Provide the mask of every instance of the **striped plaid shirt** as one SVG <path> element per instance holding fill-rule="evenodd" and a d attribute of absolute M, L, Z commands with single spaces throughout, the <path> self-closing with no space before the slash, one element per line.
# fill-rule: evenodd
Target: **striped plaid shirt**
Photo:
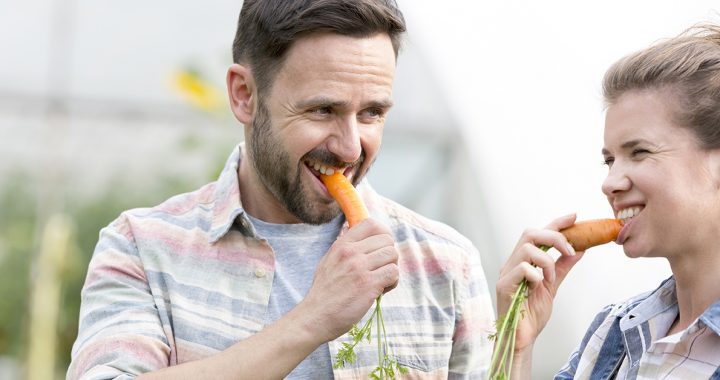
<path fill-rule="evenodd" d="M 72 351 L 72 361 L 67 374 L 68 379 L 121 379 L 213 355 L 261 330 L 273 283 L 274 253 L 267 242 L 257 238 L 240 202 L 237 171 L 242 145 L 231 154 L 218 180 L 192 192 L 176 196 L 155 207 L 127 211 L 101 231 L 82 292 L 79 333 Z M 399 252 L 400 281 L 397 287 L 383 297 L 383 314 L 389 342 L 396 360 L 410 370 L 406 378 L 436 379 L 455 378 L 484 379 L 492 347 L 486 338 L 494 319 L 491 300 L 477 251 L 470 242 L 448 226 L 424 218 L 376 194 L 366 182 L 358 188 L 372 216 L 388 224 L 393 232 Z M 358 362 L 333 372 L 336 379 L 367 378 L 377 361 L 377 345 L 364 343 L 356 347 Z M 328 343 L 332 361 L 343 343 L 350 340 L 348 334 Z"/>
<path fill-rule="evenodd" d="M 665 281 L 654 291 L 631 299 L 619 305 L 610 305 L 596 317 L 580 347 L 572 356 L 568 365 L 559 372 L 555 379 L 626 379 L 630 380 L 671 379 L 720 379 L 720 300 L 713 304 L 695 321 L 685 330 L 669 336 L 666 335 L 678 314 L 678 310 L 674 277 Z"/>

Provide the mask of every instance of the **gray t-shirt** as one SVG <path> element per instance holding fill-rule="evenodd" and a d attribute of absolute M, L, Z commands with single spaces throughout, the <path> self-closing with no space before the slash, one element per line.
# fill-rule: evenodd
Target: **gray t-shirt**
<path fill-rule="evenodd" d="M 318 263 L 336 239 L 342 227 L 343 217 L 339 216 L 326 224 L 320 225 L 298 224 L 274 224 L 265 222 L 249 216 L 257 235 L 261 238 L 267 240 L 275 254 L 275 272 L 268 307 L 265 318 L 265 325 L 272 324 L 286 314 L 293 308 L 305 297 L 311 286 Z M 324 343 L 312 353 L 289 374 L 285 379 L 333 379 L 332 366 L 328 345 Z"/>

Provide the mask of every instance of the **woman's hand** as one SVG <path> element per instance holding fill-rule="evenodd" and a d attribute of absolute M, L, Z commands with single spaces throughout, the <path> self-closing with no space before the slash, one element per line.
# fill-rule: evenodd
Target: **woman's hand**
<path fill-rule="evenodd" d="M 523 279 L 527 279 L 529 287 L 529 295 L 523 316 L 518 325 L 515 343 L 515 356 L 514 367 L 530 365 L 532 350 L 535 341 L 547 323 L 551 314 L 553 302 L 559 286 L 573 266 L 577 263 L 582 256 L 582 252 L 576 253 L 559 230 L 572 226 L 576 218 L 575 213 L 555 219 L 543 229 L 529 229 L 524 231 L 512 253 L 501 270 L 496 286 L 498 316 L 506 315 L 516 289 Z M 562 254 L 558 260 L 554 261 L 552 256 L 539 247 L 553 247 Z M 517 371 L 512 372 L 521 373 L 525 371 Z"/>

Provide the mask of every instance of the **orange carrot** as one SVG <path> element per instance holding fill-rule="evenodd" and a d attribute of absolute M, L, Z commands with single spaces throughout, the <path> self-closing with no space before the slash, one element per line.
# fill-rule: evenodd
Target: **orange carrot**
<path fill-rule="evenodd" d="M 350 227 L 369 217 L 369 213 L 351 182 L 339 171 L 335 171 L 332 175 L 327 175 L 321 174 L 320 178 L 326 186 L 329 192 L 339 205 L 345 215 Z"/>
<path fill-rule="evenodd" d="M 572 226 L 559 231 L 564 234 L 567 239 L 576 251 L 583 251 L 592 247 L 613 241 L 617 238 L 623 223 L 618 219 L 597 219 L 578 222 Z"/>

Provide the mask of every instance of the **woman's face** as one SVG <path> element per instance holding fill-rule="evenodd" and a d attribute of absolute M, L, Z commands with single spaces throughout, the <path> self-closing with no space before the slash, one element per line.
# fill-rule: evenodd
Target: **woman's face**
<path fill-rule="evenodd" d="M 713 244 L 718 235 L 718 197 L 718 152 L 701 149 L 698 141 L 690 129 L 676 125 L 671 118 L 673 99 L 667 92 L 658 90 L 629 91 L 608 108 L 605 125 L 603 155 L 609 170 L 602 188 L 616 216 L 625 220 L 625 224 L 618 238 L 618 243 L 623 244 L 625 253 L 630 257 L 657 256 L 671 259 Z"/>

